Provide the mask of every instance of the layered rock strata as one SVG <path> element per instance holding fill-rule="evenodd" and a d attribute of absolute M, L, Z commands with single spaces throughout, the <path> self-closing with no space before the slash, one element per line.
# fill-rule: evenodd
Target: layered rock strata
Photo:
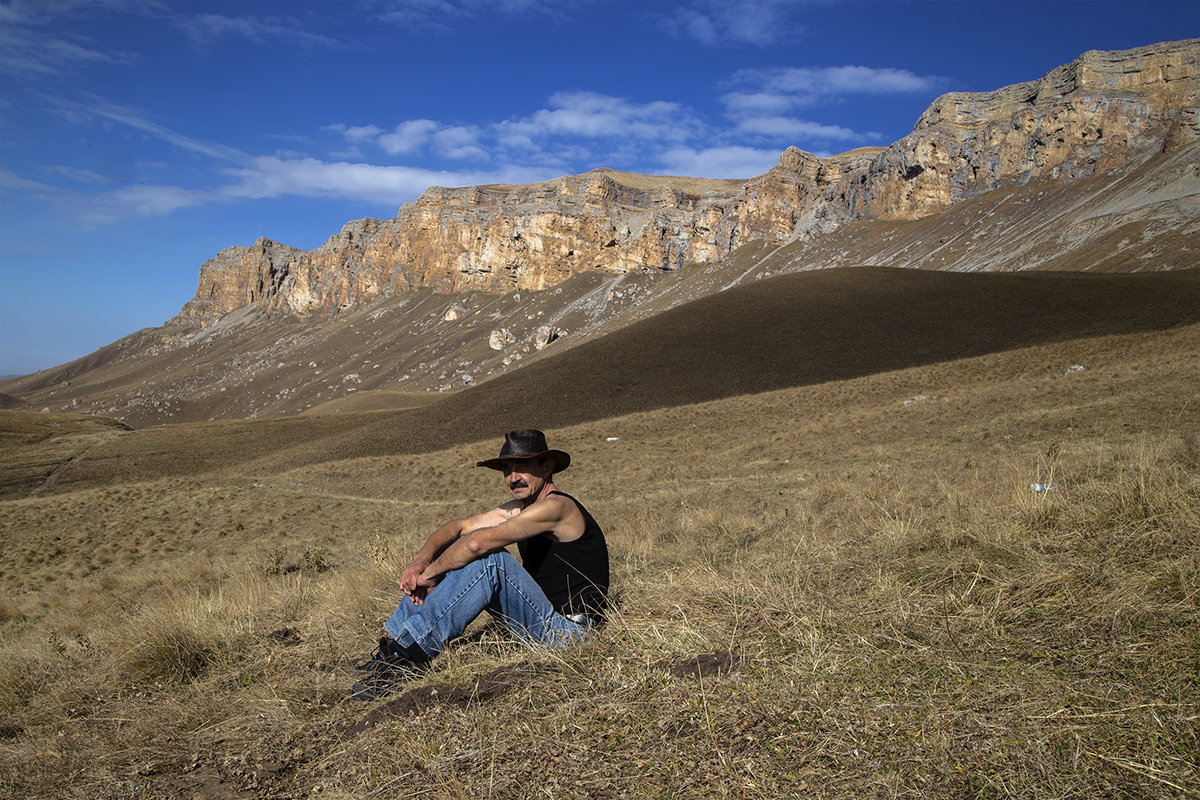
<path fill-rule="evenodd" d="M 1092 51 L 1034 81 L 984 93 L 951 93 L 938 98 L 918 120 L 913 133 L 887 148 L 867 148 L 824 159 L 790 147 L 770 171 L 747 181 L 641 176 L 604 169 L 526 186 L 432 187 L 389 220 L 365 219 L 351 222 L 318 249 L 307 252 L 262 239 L 250 247 L 229 247 L 201 267 L 198 291 L 175 321 L 202 324 L 245 305 L 297 313 L 340 310 L 366 299 L 430 286 L 440 292 L 539 290 L 585 271 L 675 270 L 686 263 L 713 263 L 749 242 L 782 243 L 831 231 L 851 220 L 921 218 L 991 189 L 1043 179 L 1076 179 L 1186 146 L 1200 138 L 1200 39 L 1115 52 Z"/>

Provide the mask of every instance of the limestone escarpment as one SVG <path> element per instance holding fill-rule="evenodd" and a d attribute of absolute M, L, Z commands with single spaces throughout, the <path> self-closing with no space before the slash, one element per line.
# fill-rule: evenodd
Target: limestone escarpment
<path fill-rule="evenodd" d="M 1200 99 L 1200 39 L 1114 52 L 1092 51 L 1034 81 L 984 93 L 950 93 L 938 98 L 917 121 L 914 132 L 890 147 L 860 175 L 849 176 L 839 187 L 847 210 L 854 218 L 915 219 L 939 211 L 962 199 L 1009 184 L 1045 178 L 1067 180 L 1121 167 L 1133 159 L 1179 148 L 1197 140 L 1196 106 Z"/>
<path fill-rule="evenodd" d="M 228 247 L 202 265 L 196 296 L 183 307 L 178 317 L 185 320 L 206 320 L 214 315 L 250 305 L 269 304 L 278 294 L 279 286 L 296 270 L 308 251 L 283 245 L 266 238 L 260 238 L 250 247 Z"/>
<path fill-rule="evenodd" d="M 604 169 L 528 186 L 433 187 L 390 220 L 363 219 L 350 223 L 318 249 L 306 253 L 261 239 L 249 248 L 229 248 L 202 266 L 198 294 L 181 312 L 180 321 L 205 321 L 246 305 L 295 312 L 342 309 L 373 297 L 429 287 L 442 292 L 544 289 L 581 272 L 625 273 L 642 270 L 674 270 L 688 262 L 713 263 L 750 242 L 778 243 L 821 235 L 853 220 L 922 218 L 992 189 L 1044 179 L 1070 180 L 1117 168 L 1193 142 L 1200 136 L 1195 108 L 1200 104 L 1200 39 L 1114 52 L 1092 51 L 1034 81 L 983 93 L 951 93 L 938 98 L 918 120 L 913 133 L 887 148 L 869 148 L 823 159 L 790 147 L 770 171 L 747 181 L 641 176 Z"/>

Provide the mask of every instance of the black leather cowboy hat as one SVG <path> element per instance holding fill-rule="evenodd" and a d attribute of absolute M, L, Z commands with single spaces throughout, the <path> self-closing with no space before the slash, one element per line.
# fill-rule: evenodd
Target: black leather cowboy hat
<path fill-rule="evenodd" d="M 478 462 L 477 466 L 498 470 L 503 469 L 505 462 L 515 460 L 549 459 L 554 461 L 554 473 L 563 472 L 570 465 L 570 456 L 566 452 L 549 448 L 544 433 L 539 430 L 518 430 L 505 433 L 505 440 L 498 457 Z"/>

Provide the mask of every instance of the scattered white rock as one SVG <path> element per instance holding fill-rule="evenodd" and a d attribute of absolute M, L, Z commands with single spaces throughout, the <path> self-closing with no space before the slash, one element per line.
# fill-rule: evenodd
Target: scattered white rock
<path fill-rule="evenodd" d="M 564 335 L 565 332 L 551 325 L 544 325 L 539 327 L 535 333 L 534 340 L 534 346 L 536 350 L 541 351 L 552 342 Z"/>
<path fill-rule="evenodd" d="M 488 342 L 490 348 L 497 351 L 501 350 L 506 346 L 513 343 L 515 339 L 514 335 L 507 329 L 504 328 L 491 331 Z"/>
<path fill-rule="evenodd" d="M 1073 365 L 1068 367 L 1065 373 L 1067 375 L 1086 370 L 1085 366 L 1079 365 Z"/>

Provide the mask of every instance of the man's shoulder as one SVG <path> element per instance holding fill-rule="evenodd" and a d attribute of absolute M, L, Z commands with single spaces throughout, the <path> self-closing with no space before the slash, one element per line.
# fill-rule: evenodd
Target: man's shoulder
<path fill-rule="evenodd" d="M 489 509 L 462 519 L 460 521 L 464 532 L 495 526 L 515 517 L 518 512 L 512 509 L 509 502 L 498 507 Z"/>
<path fill-rule="evenodd" d="M 499 515 L 506 519 L 511 519 L 519 515 L 525 507 L 520 502 L 514 499 L 506 502 L 491 511 L 486 513 Z"/>

